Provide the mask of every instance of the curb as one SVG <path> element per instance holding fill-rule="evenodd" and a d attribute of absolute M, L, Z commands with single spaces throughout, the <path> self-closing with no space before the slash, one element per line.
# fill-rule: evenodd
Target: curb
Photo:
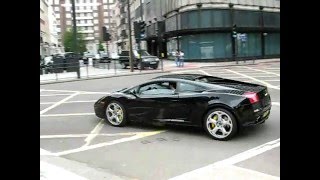
<path fill-rule="evenodd" d="M 136 74 L 123 74 L 110 76 L 106 76 L 94 77 L 79 79 L 64 80 L 49 82 L 40 82 L 40 85 L 55 84 L 59 83 L 74 82 L 80 81 L 91 80 L 100 79 L 117 77 L 130 76 L 139 75 L 150 74 L 154 74 L 169 73 L 177 70 L 163 70 L 165 71 L 157 72 L 147 72 Z M 193 68 L 181 69 L 181 71 L 190 70 L 207 68 L 212 67 L 222 67 L 245 66 L 249 66 L 261 64 L 265 64 L 277 62 L 280 62 L 280 60 L 274 60 L 272 61 L 260 62 L 253 64 L 238 64 L 220 65 L 212 65 L 196 67 Z M 180 71 L 179 69 L 178 71 Z"/>

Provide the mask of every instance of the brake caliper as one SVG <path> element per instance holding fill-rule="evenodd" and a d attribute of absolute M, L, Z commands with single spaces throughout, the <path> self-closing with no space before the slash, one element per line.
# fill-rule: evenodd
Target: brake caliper
<path fill-rule="evenodd" d="M 215 115 L 213 118 L 213 120 L 217 121 L 218 117 L 218 115 Z M 214 129 L 215 125 L 214 123 L 211 123 L 211 128 Z"/>

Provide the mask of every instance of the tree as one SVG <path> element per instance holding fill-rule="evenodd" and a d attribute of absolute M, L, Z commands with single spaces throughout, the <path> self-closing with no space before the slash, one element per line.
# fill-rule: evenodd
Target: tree
<path fill-rule="evenodd" d="M 63 40 L 65 51 L 66 52 L 73 52 L 75 51 L 73 45 L 73 31 L 71 29 L 67 29 L 63 36 Z M 77 38 L 78 52 L 82 54 L 82 53 L 87 51 L 86 46 L 86 44 L 84 40 L 83 34 L 79 33 L 77 33 Z"/>
<path fill-rule="evenodd" d="M 101 41 L 99 41 L 98 50 L 99 51 L 105 51 L 104 47 L 103 46 Z"/>

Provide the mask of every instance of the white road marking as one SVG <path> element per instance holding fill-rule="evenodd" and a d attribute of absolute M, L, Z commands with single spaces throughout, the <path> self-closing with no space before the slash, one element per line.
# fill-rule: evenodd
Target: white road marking
<path fill-rule="evenodd" d="M 40 97 L 53 96 L 68 96 L 73 94 L 46 94 L 44 95 L 40 95 Z"/>
<path fill-rule="evenodd" d="M 42 156 L 48 155 L 52 155 L 52 153 L 46 150 L 40 148 L 40 155 L 44 155 Z"/>
<path fill-rule="evenodd" d="M 73 93 L 88 94 L 111 94 L 108 92 L 98 92 L 84 91 L 78 91 L 64 90 L 49 90 L 45 89 L 42 91 L 55 92 L 60 92 L 69 93 L 67 92 Z"/>
<path fill-rule="evenodd" d="M 230 166 L 226 166 L 218 167 L 216 166 L 210 169 L 210 171 L 204 171 L 198 172 L 188 176 L 172 178 L 168 180 L 220 180 L 235 180 L 233 179 L 242 180 L 257 180 L 255 179 L 264 180 L 279 180 L 280 178 L 278 177 L 259 172 L 239 167 L 232 165 L 228 165 Z"/>
<path fill-rule="evenodd" d="M 255 78 L 276 78 L 278 77 L 272 76 L 252 76 Z M 224 77 L 227 78 L 234 78 L 239 79 L 248 78 L 246 77 L 235 76 L 233 77 Z M 238 72 L 238 71 L 237 70 L 237 72 Z"/>
<path fill-rule="evenodd" d="M 280 75 L 276 73 L 262 70 L 258 69 L 256 69 L 249 67 L 243 67 L 249 69 L 250 69 L 254 71 L 265 72 L 263 73 L 272 74 L 280 77 Z"/>
<path fill-rule="evenodd" d="M 280 138 L 275 140 L 256 147 L 246 151 L 233 156 L 224 160 L 216 162 L 207 166 L 194 170 L 191 171 L 175 177 L 170 179 L 170 180 L 174 180 L 199 179 L 203 179 L 200 177 L 205 177 L 206 174 L 208 179 L 208 174 L 212 169 L 222 167 L 230 166 L 258 155 L 272 149 L 280 146 Z M 212 179 L 211 176 L 209 179 Z M 222 179 L 224 178 L 219 178 Z"/>
<path fill-rule="evenodd" d="M 41 103 L 40 101 L 40 105 L 53 104 L 57 102 L 43 102 Z"/>
<path fill-rule="evenodd" d="M 106 95 L 111 93 L 109 92 L 79 92 L 82 94 L 105 94 Z"/>
<path fill-rule="evenodd" d="M 75 93 L 65 98 L 49 107 L 41 111 L 40 110 L 40 115 L 41 115 L 54 108 L 65 102 L 70 99 L 78 95 L 80 93 L 78 92 Z"/>
<path fill-rule="evenodd" d="M 108 146 L 125 142 L 131 141 L 142 138 L 149 136 L 155 135 L 161 133 L 165 131 L 154 131 L 152 132 L 145 132 L 137 134 L 133 136 L 119 139 L 108 142 L 91 145 L 83 147 L 82 147 L 75 149 L 64 151 L 56 153 L 54 153 L 54 155 L 59 156 L 71 154 L 80 152 L 85 151 L 102 147 Z"/>
<path fill-rule="evenodd" d="M 88 103 L 95 102 L 98 100 L 87 100 L 83 101 L 68 101 L 63 103 L 63 104 L 74 103 Z M 53 104 L 57 102 L 55 102 L 40 102 L 40 105 Z"/>
<path fill-rule="evenodd" d="M 281 80 L 279 79 L 275 79 L 273 80 L 265 80 L 263 81 L 274 82 L 279 82 Z"/>
<path fill-rule="evenodd" d="M 95 113 L 73 113 L 69 114 L 52 114 L 40 115 L 40 117 L 53 117 L 68 116 L 84 116 L 91 115 L 95 115 Z"/>
<path fill-rule="evenodd" d="M 212 75 L 208 73 L 203 70 L 197 70 L 204 74 L 210 76 Z"/>
<path fill-rule="evenodd" d="M 272 105 L 280 106 L 280 102 L 272 102 Z"/>
<path fill-rule="evenodd" d="M 172 73 L 177 74 L 189 72 L 196 72 L 198 70 L 186 70 L 182 71 L 174 71 L 170 73 Z"/>
<path fill-rule="evenodd" d="M 42 91 L 56 92 L 66 92 L 75 93 L 79 91 L 64 90 L 53 90 L 45 89 Z"/>
<path fill-rule="evenodd" d="M 56 135 L 42 135 L 41 134 L 40 139 L 49 139 L 66 138 L 81 138 L 86 137 L 90 135 L 94 135 L 93 133 L 89 134 L 72 134 Z M 134 135 L 140 133 L 144 133 L 142 132 L 128 132 L 126 133 L 120 133 L 108 134 L 102 133 L 104 134 L 95 134 L 95 135 L 100 136 L 127 136 Z"/>
<path fill-rule="evenodd" d="M 95 102 L 98 100 L 87 100 L 83 101 L 70 101 L 64 102 L 65 104 L 68 103 L 84 103 Z"/>
<path fill-rule="evenodd" d="M 40 161 L 40 179 L 43 180 L 47 179 L 48 180 L 69 179 L 67 180 L 87 180 L 86 178 L 82 177 L 64 169 L 50 164 L 42 161 Z"/>
<path fill-rule="evenodd" d="M 245 74 L 239 73 L 235 71 L 227 69 L 226 69 L 227 71 L 232 72 L 236 74 L 240 75 L 244 77 L 246 77 L 253 80 L 261 83 L 265 85 L 270 88 L 280 90 L 280 88 L 276 86 L 270 84 L 266 82 L 252 77 Z"/>
<path fill-rule="evenodd" d="M 102 128 L 103 126 L 103 121 L 105 120 L 101 119 L 97 125 L 95 127 L 90 133 L 84 141 L 87 142 L 82 146 L 84 147 L 88 146 L 93 139 L 95 138 Z"/>

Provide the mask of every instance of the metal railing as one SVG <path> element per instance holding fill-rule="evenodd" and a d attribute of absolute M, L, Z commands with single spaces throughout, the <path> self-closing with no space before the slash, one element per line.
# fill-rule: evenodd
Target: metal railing
<path fill-rule="evenodd" d="M 118 59 L 111 59 L 109 60 L 100 61 L 98 60 L 90 60 L 87 62 L 82 61 L 84 60 L 79 60 L 79 62 L 71 63 L 55 63 L 47 65 L 40 65 L 40 82 L 45 82 L 65 80 L 80 79 L 84 79 L 96 77 L 103 77 L 120 75 L 125 74 L 139 74 L 147 72 L 159 72 L 164 71 L 163 60 L 159 61 L 156 69 L 146 67 L 139 69 L 136 67 L 134 68 L 134 72 L 130 72 L 130 67 L 124 68 L 123 67 Z"/>

